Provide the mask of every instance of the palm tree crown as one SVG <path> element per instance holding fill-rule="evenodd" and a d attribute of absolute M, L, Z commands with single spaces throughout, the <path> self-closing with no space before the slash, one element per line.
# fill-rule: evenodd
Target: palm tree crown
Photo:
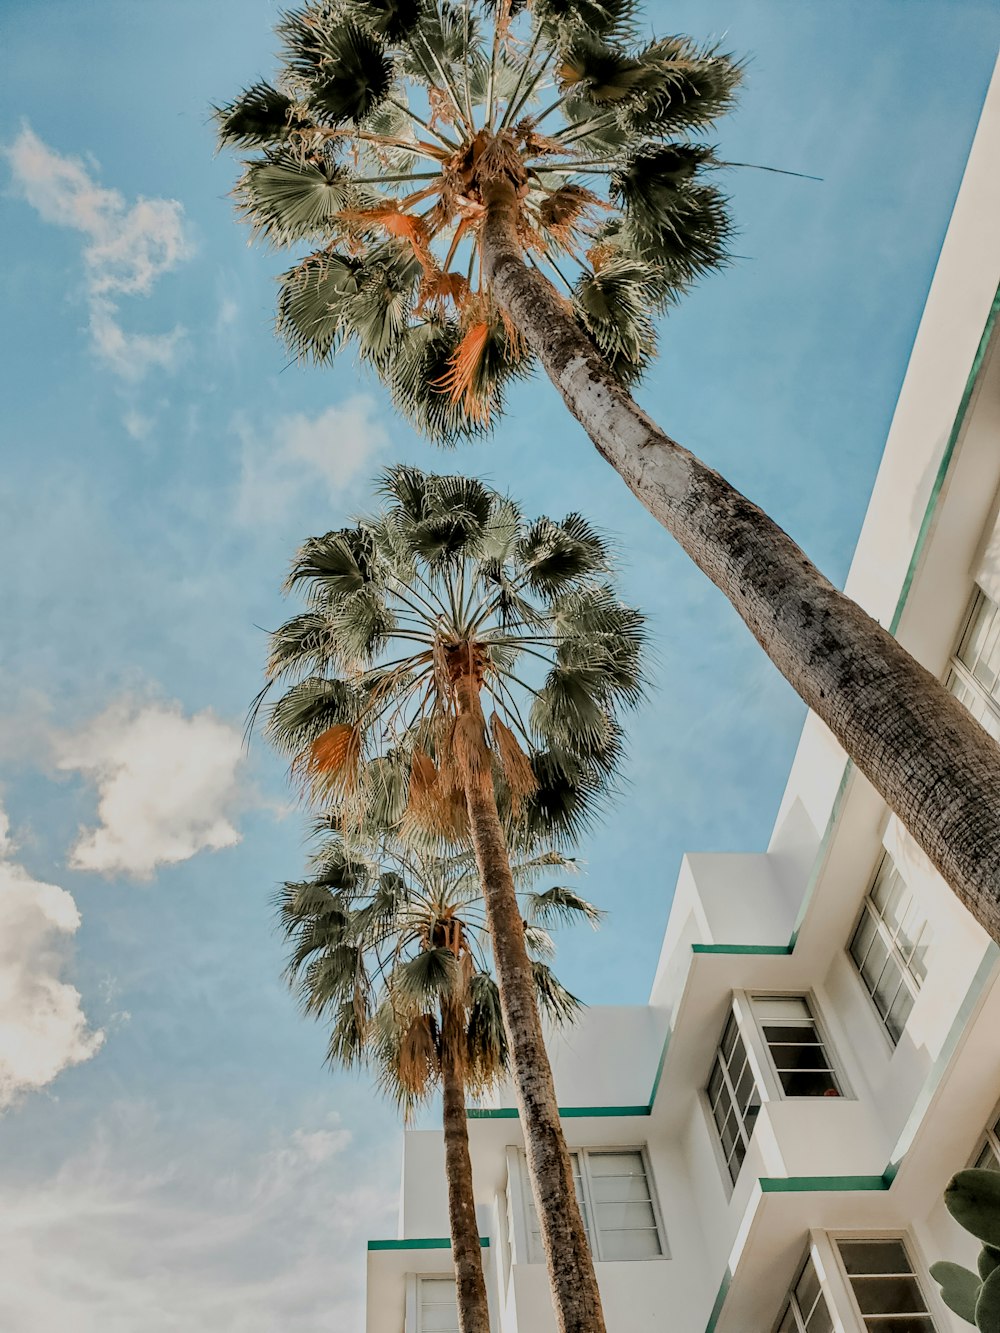
<path fill-rule="evenodd" d="M 389 385 L 399 408 L 434 438 L 447 442 L 481 430 L 502 407 L 504 384 L 530 368 L 531 354 L 521 335 L 497 304 L 484 277 L 481 235 L 489 183 L 503 177 L 518 188 L 518 232 L 526 254 L 563 292 L 578 324 L 622 381 L 635 381 L 656 351 L 653 318 L 700 274 L 724 262 L 730 229 L 723 196 L 707 178 L 721 163 L 702 135 L 731 104 L 742 71 L 729 55 L 679 36 L 638 44 L 639 15 L 634 0 L 317 0 L 278 24 L 284 50 L 277 84 L 257 83 L 217 112 L 222 144 L 255 151 L 236 189 L 241 211 L 256 233 L 277 246 L 318 246 L 281 276 L 278 327 L 295 353 L 324 361 L 350 341 Z"/>
<path fill-rule="evenodd" d="M 402 830 L 410 839 L 466 841 L 469 830 L 464 781 L 485 762 L 492 772 L 513 847 L 577 835 L 622 753 L 618 713 L 641 699 L 642 616 L 622 603 L 612 585 L 608 545 L 579 515 L 526 522 L 514 502 L 471 478 L 430 475 L 398 465 L 383 474 L 381 510 L 349 527 L 306 542 L 295 559 L 287 587 L 307 592 L 308 608 L 272 634 L 268 687 L 282 681 L 288 688 L 270 708 L 266 730 L 312 798 L 343 826 Z M 481 699 L 492 709 L 487 727 Z"/>
<path fill-rule="evenodd" d="M 383 843 L 369 853 L 346 844 L 339 834 L 327 833 L 304 881 L 285 883 L 279 895 L 280 917 L 290 948 L 286 977 L 298 992 L 303 1012 L 329 1023 L 328 1059 L 337 1064 L 373 1063 L 382 1088 L 408 1109 L 431 1092 L 440 1080 L 444 1041 L 459 1045 L 452 1053 L 467 1091 L 481 1095 L 506 1073 L 508 1050 L 492 968 L 479 877 L 470 854 L 434 855 Z M 577 917 L 596 925 L 602 914 L 572 890 L 560 885 L 536 892 L 530 885 L 555 868 L 574 869 L 573 862 L 552 850 L 518 860 L 512 868 L 519 890 L 539 1007 L 553 1022 L 572 1018 L 579 1004 L 558 982 L 547 961 L 554 949 L 548 927 Z M 449 1031 L 448 1014 L 459 1016 Z"/>

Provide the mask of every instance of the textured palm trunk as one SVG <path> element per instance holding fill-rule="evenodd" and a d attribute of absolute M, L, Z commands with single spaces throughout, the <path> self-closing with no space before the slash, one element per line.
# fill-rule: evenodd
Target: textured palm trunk
<path fill-rule="evenodd" d="M 463 1053 L 465 1026 L 460 1006 L 448 1002 L 442 1016 L 442 1088 L 444 1147 L 452 1254 L 455 1272 L 460 1333 L 490 1333 L 487 1295 L 482 1266 L 482 1254 L 476 1213 L 466 1111 Z"/>
<path fill-rule="evenodd" d="M 516 231 L 516 192 L 507 181 L 498 181 L 489 190 L 483 235 L 484 269 L 498 300 L 525 337 L 567 405 L 602 454 L 651 513 L 728 598 L 770 658 L 810 708 L 821 717 L 856 764 L 890 806 L 975 918 L 1000 942 L 1000 748 L 938 680 L 913 659 L 886 630 L 832 585 L 780 527 L 719 475 L 667 436 L 616 382 L 551 285 L 525 263 Z"/>
<path fill-rule="evenodd" d="M 559 1333 L 606 1333 L 593 1263 L 575 1191 L 569 1155 L 562 1134 L 554 1085 L 536 1001 L 533 976 L 490 769 L 478 682 L 472 675 L 457 679 L 454 688 L 460 725 L 465 726 L 465 755 L 458 757 L 464 783 L 473 843 L 482 886 L 495 963 L 502 1012 L 510 1046 L 512 1068 L 529 1171 L 548 1271 Z"/>

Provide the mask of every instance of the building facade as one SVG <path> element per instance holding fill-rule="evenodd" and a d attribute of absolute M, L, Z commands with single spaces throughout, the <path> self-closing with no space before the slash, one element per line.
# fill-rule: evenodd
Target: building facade
<path fill-rule="evenodd" d="M 593 1009 L 552 1045 L 556 1084 L 610 1333 L 932 1333 L 958 1333 L 967 1327 L 943 1307 L 927 1268 L 937 1258 L 973 1263 L 978 1246 L 953 1223 L 939 1201 L 950 1175 L 970 1163 L 1000 1167 L 1000 952 L 960 904 L 817 718 L 808 716 L 766 853 L 689 855 L 683 861 L 648 1005 Z M 846 589 L 959 697 L 987 729 L 1000 739 L 1000 298 L 1000 78 L 995 75 L 925 308 Z M 408 1131 L 405 1140 L 398 1238 L 369 1242 L 367 1333 L 447 1333 L 457 1329 L 440 1132 Z M 555 1326 L 512 1097 L 469 1114 L 484 1261 L 495 1333 L 546 1333 Z"/>

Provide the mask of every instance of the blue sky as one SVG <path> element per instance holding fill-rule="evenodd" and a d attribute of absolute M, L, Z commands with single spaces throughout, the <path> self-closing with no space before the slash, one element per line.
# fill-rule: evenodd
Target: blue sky
<path fill-rule="evenodd" d="M 323 1033 L 299 1020 L 284 988 L 270 902 L 277 882 L 300 872 L 304 834 L 279 765 L 258 744 L 245 758 L 237 735 L 260 678 L 264 633 L 283 614 L 278 588 L 295 545 L 364 506 L 371 475 L 392 459 L 473 472 L 515 492 L 528 513 L 580 509 L 619 539 L 625 593 L 648 612 L 655 646 L 654 691 L 634 725 L 626 797 L 583 847 L 585 893 L 610 911 L 604 928 L 562 940 L 560 974 L 588 1003 L 644 1000 L 683 851 L 757 849 L 765 845 L 804 712 L 725 603 L 610 473 L 541 379 L 520 387 L 494 440 L 443 457 L 393 419 L 381 390 L 347 361 L 328 371 L 291 366 L 271 332 L 275 255 L 249 246 L 231 211 L 232 160 L 215 156 L 208 109 L 272 67 L 274 5 L 262 1 L 2 0 L 0 30 L 9 65 L 0 92 L 0 211 L 5 352 L 2 366 L 0 799 L 10 825 L 0 851 L 0 1325 L 11 1333 L 89 1333 L 361 1330 L 365 1236 L 392 1234 L 400 1152 L 397 1121 L 360 1080 L 322 1069 Z M 724 157 L 821 175 L 822 183 L 746 170 L 729 174 L 743 260 L 703 285 L 665 324 L 661 359 L 640 397 L 657 420 L 765 506 L 836 581 L 846 570 L 1000 38 L 1000 10 L 989 0 L 679 0 L 648 7 L 654 29 L 717 36 L 752 57 L 741 107 L 719 130 Z"/>

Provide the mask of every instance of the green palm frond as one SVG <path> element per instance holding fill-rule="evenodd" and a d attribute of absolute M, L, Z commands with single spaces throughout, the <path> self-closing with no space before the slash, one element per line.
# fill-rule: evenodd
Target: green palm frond
<path fill-rule="evenodd" d="M 305 161 L 297 152 L 286 150 L 279 153 L 271 153 L 249 163 L 235 190 L 240 213 L 260 235 L 276 246 L 286 246 L 300 241 L 321 239 L 335 223 L 338 214 L 357 198 L 357 192 L 346 169 L 320 157 Z"/>
<path fill-rule="evenodd" d="M 322 363 L 350 347 L 383 379 L 397 406 L 420 431 L 442 445 L 486 434 L 505 409 L 510 386 L 532 370 L 533 360 L 516 329 L 499 313 L 482 263 L 483 212 L 490 182 L 505 178 L 518 188 L 518 231 L 529 259 L 570 300 L 575 317 L 611 370 L 627 384 L 639 379 L 655 353 L 653 314 L 664 312 L 695 279 L 725 263 L 732 231 L 723 197 L 706 178 L 719 163 L 700 138 L 733 104 L 743 67 L 721 48 L 680 35 L 639 43 L 643 23 L 636 0 L 539 0 L 510 4 L 473 0 L 318 0 L 280 18 L 281 64 L 275 84 L 257 83 L 217 113 L 222 144 L 256 151 L 236 191 L 241 217 L 267 244 L 289 248 L 308 242 L 316 253 L 288 268 L 279 284 L 277 329 L 295 355 Z"/>
<path fill-rule="evenodd" d="M 525 899 L 526 919 L 535 924 L 546 927 L 577 920 L 582 917 L 596 927 L 606 914 L 569 888 L 562 886 L 554 886 L 543 892 L 527 894 Z"/>
<path fill-rule="evenodd" d="M 578 998 L 571 994 L 558 980 L 548 965 L 538 960 L 532 960 L 533 979 L 540 1009 L 550 1022 L 560 1025 L 574 1020 L 583 1006 Z"/>
<path fill-rule="evenodd" d="M 266 83 L 262 82 L 247 88 L 230 104 L 214 109 L 219 129 L 220 144 L 227 147 L 271 149 L 273 145 L 284 142 L 290 137 L 292 126 L 291 120 L 294 103 L 292 99 Z"/>

